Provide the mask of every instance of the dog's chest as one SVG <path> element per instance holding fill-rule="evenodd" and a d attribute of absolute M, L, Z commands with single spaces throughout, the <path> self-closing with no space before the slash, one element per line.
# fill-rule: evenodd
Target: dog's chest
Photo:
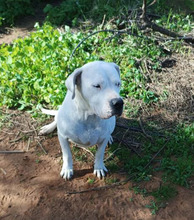
<path fill-rule="evenodd" d="M 112 119 L 111 121 L 107 120 L 99 120 L 101 121 L 95 120 L 88 120 L 84 121 L 78 121 L 73 125 L 72 126 L 71 130 L 68 131 L 68 135 L 67 136 L 69 140 L 70 141 L 79 145 L 81 145 L 87 147 L 99 144 L 105 139 L 109 139 L 112 132 L 110 129 L 110 124 L 112 128 L 115 125 L 112 123 Z"/>
<path fill-rule="evenodd" d="M 101 141 L 107 137 L 105 136 L 109 136 L 108 131 L 108 127 L 103 123 L 79 123 L 81 124 L 77 124 L 77 126 L 75 130 L 74 136 L 70 138 L 72 142 L 74 142 L 77 144 L 85 146 L 92 146 L 101 142 L 103 142 Z"/>

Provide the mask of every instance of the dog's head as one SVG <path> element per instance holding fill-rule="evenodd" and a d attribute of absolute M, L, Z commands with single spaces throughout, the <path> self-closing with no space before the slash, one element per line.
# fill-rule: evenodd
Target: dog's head
<path fill-rule="evenodd" d="M 109 118 L 114 115 L 121 116 L 123 109 L 123 101 L 119 94 L 121 84 L 119 67 L 114 63 L 109 63 L 101 61 L 96 61 L 87 64 L 82 67 L 77 69 L 67 78 L 66 83 L 67 88 L 71 91 L 72 95 L 72 99 L 76 98 L 76 103 L 82 105 L 82 108 L 88 109 L 91 113 L 105 119 Z"/>

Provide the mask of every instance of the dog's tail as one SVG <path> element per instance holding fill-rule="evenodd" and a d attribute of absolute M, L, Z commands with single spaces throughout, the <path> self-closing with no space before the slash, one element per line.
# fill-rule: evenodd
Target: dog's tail
<path fill-rule="evenodd" d="M 55 118 L 53 122 L 49 124 L 42 127 L 41 128 L 39 132 L 39 135 L 44 135 L 48 134 L 52 132 L 56 129 L 57 125 L 57 116 L 58 110 L 50 110 L 42 108 L 41 111 L 45 114 L 53 116 L 55 116 Z"/>
<path fill-rule="evenodd" d="M 49 115 L 56 116 L 56 115 L 58 111 L 59 110 L 50 110 L 42 108 L 42 110 L 41 108 L 42 113 Z"/>

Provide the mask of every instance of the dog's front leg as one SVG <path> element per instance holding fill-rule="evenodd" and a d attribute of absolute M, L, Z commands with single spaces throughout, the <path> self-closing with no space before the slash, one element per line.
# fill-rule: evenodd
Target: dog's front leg
<path fill-rule="evenodd" d="M 94 174 L 97 175 L 98 178 L 104 177 L 105 176 L 105 172 L 108 172 L 107 168 L 105 167 L 104 162 L 103 163 L 105 149 L 107 145 L 108 141 L 106 138 L 102 143 L 98 145 L 98 149 L 95 156 L 94 170 Z"/>
<path fill-rule="evenodd" d="M 63 164 L 62 169 L 60 173 L 61 177 L 65 179 L 65 180 L 69 180 L 73 175 L 73 165 L 72 156 L 68 140 L 66 138 L 59 134 L 59 133 L 58 131 L 58 136 L 62 151 Z"/>

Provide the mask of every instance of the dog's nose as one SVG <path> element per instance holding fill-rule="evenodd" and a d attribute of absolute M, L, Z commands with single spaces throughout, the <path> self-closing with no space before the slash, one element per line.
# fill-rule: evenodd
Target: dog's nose
<path fill-rule="evenodd" d="M 119 117 L 122 113 L 123 109 L 123 105 L 124 103 L 122 99 L 120 98 L 115 98 L 110 101 L 111 108 L 112 106 L 112 111 L 113 115 L 118 115 Z"/>
<path fill-rule="evenodd" d="M 114 108 L 118 109 L 122 108 L 124 103 L 122 99 L 120 98 L 115 98 L 111 100 L 111 104 Z"/>

